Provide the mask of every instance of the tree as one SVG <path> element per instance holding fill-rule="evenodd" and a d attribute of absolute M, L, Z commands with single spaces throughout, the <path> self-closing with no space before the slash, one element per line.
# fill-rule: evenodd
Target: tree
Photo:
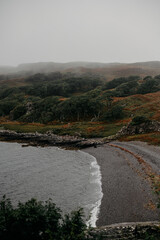
<path fill-rule="evenodd" d="M 10 118 L 13 120 L 15 120 L 19 118 L 25 114 L 26 112 L 26 107 L 23 105 L 19 105 L 15 107 L 10 113 Z"/>
<path fill-rule="evenodd" d="M 60 228 L 60 224 L 61 216 L 60 211 L 51 201 L 47 201 L 44 205 L 42 202 L 38 202 L 36 199 L 32 199 L 24 203 L 19 203 L 17 208 L 14 210 L 10 200 L 4 197 L 0 203 L 0 239 L 8 240 L 12 239 L 21 240 L 21 239 L 26 240 L 30 239 L 31 240 L 37 240 L 46 239 L 44 240 L 53 239 L 58 239 Z"/>
<path fill-rule="evenodd" d="M 129 82 L 121 84 L 121 85 L 116 88 L 116 94 L 118 97 L 122 97 L 130 95 L 136 94 L 138 88 L 138 84 L 137 81 L 129 81 Z"/>
<path fill-rule="evenodd" d="M 50 199 L 44 203 L 32 198 L 32 199 L 24 203 L 19 203 L 17 207 L 13 208 L 11 201 L 4 196 L 0 202 L 0 240 L 14 240 L 12 239 L 20 240 L 80 240 L 84 240 L 91 239 L 86 234 L 87 227 L 84 219 L 83 210 L 81 209 L 73 212 L 62 217 L 61 211 Z"/>
<path fill-rule="evenodd" d="M 85 222 L 84 224 L 83 215 L 83 210 L 81 209 L 77 210 L 79 211 L 75 211 L 70 214 L 66 214 L 63 220 L 62 233 L 63 237 L 62 238 L 66 240 L 75 240 L 75 236 L 77 240 L 87 239 L 85 237 L 85 231 L 87 228 Z"/>
<path fill-rule="evenodd" d="M 138 125 L 144 123 L 148 123 L 151 121 L 149 119 L 144 116 L 137 116 L 133 118 L 131 124 L 134 125 Z"/>
<path fill-rule="evenodd" d="M 160 88 L 159 83 L 155 80 L 157 79 L 147 79 L 146 81 L 142 83 L 138 89 L 138 93 L 143 94 L 155 92 L 159 90 L 160 90 Z"/>
<path fill-rule="evenodd" d="M 141 78 L 138 76 L 131 76 L 127 77 L 122 77 L 111 80 L 113 81 L 108 82 L 104 85 L 104 89 L 106 90 L 118 87 L 119 86 L 124 83 L 126 83 L 132 81 L 137 81 Z"/>
<path fill-rule="evenodd" d="M 113 106 L 110 110 L 108 110 L 105 114 L 104 112 L 103 119 L 106 120 L 110 120 L 108 121 L 120 119 L 122 118 L 124 114 L 123 111 L 123 107 L 118 105 Z"/>

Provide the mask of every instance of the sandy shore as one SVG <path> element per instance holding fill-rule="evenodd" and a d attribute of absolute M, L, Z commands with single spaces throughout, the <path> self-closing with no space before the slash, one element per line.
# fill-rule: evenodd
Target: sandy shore
<path fill-rule="evenodd" d="M 158 212 L 156 206 L 156 197 L 152 190 L 151 185 L 144 173 L 140 165 L 137 161 L 132 155 L 117 148 L 112 147 L 106 144 L 106 145 L 95 148 L 89 148 L 82 150 L 92 155 L 96 158 L 101 170 L 102 178 L 102 186 L 103 196 L 101 205 L 100 212 L 97 223 L 97 226 L 102 226 L 110 224 L 125 222 L 132 222 L 151 221 L 158 220 Z"/>

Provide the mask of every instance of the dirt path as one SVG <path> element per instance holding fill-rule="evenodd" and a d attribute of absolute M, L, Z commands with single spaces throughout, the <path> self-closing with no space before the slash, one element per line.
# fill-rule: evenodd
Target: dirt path
<path fill-rule="evenodd" d="M 157 207 L 156 209 L 157 199 L 156 194 L 153 193 L 153 187 L 160 179 L 159 175 L 160 171 L 160 148 L 146 145 L 148 144 L 138 142 L 112 142 L 112 143 L 101 146 L 97 148 L 90 148 L 83 150 L 95 156 L 101 168 L 102 178 L 102 183 L 103 197 L 99 216 L 99 220 L 97 222 L 97 226 L 100 226 L 115 223 L 126 222 L 130 222 L 151 221 L 159 219 L 158 212 Z"/>

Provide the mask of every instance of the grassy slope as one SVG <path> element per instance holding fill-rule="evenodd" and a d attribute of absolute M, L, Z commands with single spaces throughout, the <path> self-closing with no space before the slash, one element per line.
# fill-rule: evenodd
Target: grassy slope
<path fill-rule="evenodd" d="M 140 141 L 147 142 L 149 144 L 156 145 L 160 145 L 160 132 L 153 132 L 155 133 L 140 134 L 132 136 L 129 136 L 123 137 L 119 140 L 121 141 Z"/>
<path fill-rule="evenodd" d="M 126 113 L 126 116 L 132 116 L 143 115 L 150 119 L 158 121 L 160 121 L 160 90 L 159 92 L 153 93 L 144 94 L 144 95 L 139 94 L 121 98 L 114 98 L 114 102 L 119 102 L 119 104 L 123 105 Z"/>
<path fill-rule="evenodd" d="M 19 132 L 38 132 L 43 133 L 47 131 L 52 130 L 56 134 L 62 135 L 67 134 L 72 135 L 79 134 L 83 137 L 106 137 L 114 134 L 130 121 L 133 116 L 144 115 L 149 118 L 155 120 L 160 121 L 160 92 L 155 92 L 157 93 L 152 93 L 141 95 L 140 94 L 127 97 L 119 98 L 114 98 L 113 102 L 124 106 L 125 115 L 123 119 L 111 123 L 103 122 L 74 122 L 70 123 L 64 122 L 65 123 L 53 122 L 48 124 L 30 123 L 23 123 L 14 121 L 10 121 L 6 118 L 0 118 L 0 124 L 1 128 L 18 131 Z M 149 134 L 133 135 L 135 136 L 124 137 L 120 140 L 139 140 L 146 141 L 153 144 L 160 144 L 160 133 L 147 133 Z"/>
<path fill-rule="evenodd" d="M 157 93 L 151 93 L 143 95 L 139 95 L 141 94 L 131 96 L 124 98 L 115 98 L 114 101 L 116 102 L 120 102 L 120 103 L 125 105 L 126 116 L 127 115 L 129 116 L 134 115 L 132 116 L 144 115 L 148 118 L 152 120 L 160 121 L 160 92 L 155 92 Z M 119 140 L 124 141 L 130 141 L 137 140 L 142 141 L 150 143 L 148 144 L 160 145 L 160 133 L 158 132 L 153 132 L 155 133 L 140 134 L 132 136 L 129 136 L 123 137 Z M 128 121 L 132 119 L 130 118 L 128 118 Z M 127 119 L 124 120 L 127 121 Z"/>
<path fill-rule="evenodd" d="M 60 135 L 67 135 L 65 134 L 72 135 L 80 135 L 80 136 L 88 138 L 93 137 L 105 137 L 116 134 L 117 131 L 120 130 L 123 125 L 122 123 L 117 123 L 111 124 L 113 123 L 93 122 L 79 122 L 65 123 L 61 123 L 55 122 L 47 124 L 31 123 L 24 123 L 12 121 L 12 122 L 4 118 L 0 118 L 0 125 L 1 129 L 6 129 L 15 131 L 20 132 L 35 132 L 44 133 L 51 130 L 54 133 Z"/>
<path fill-rule="evenodd" d="M 22 132 L 35 132 L 37 131 L 43 133 L 47 131 L 52 130 L 56 134 L 61 134 L 59 135 L 68 134 L 70 135 L 79 134 L 84 137 L 106 137 L 115 134 L 122 126 L 127 124 L 134 117 L 138 115 L 143 115 L 151 119 L 155 120 L 160 121 L 160 92 L 159 92 L 142 95 L 141 94 L 125 97 L 120 97 L 114 98 L 113 102 L 120 105 L 124 107 L 125 117 L 121 120 L 110 123 L 102 122 L 83 122 L 63 123 L 53 122 L 46 125 L 37 123 L 30 124 L 17 122 L 13 121 L 13 123 L 5 118 L 0 118 L 0 125 L 1 129 L 3 128 L 17 131 Z M 145 75 L 151 73 L 153 76 L 153 72 L 159 74 L 159 68 L 151 66 L 140 66 L 132 64 L 123 65 L 119 66 L 113 66 L 105 68 L 93 69 L 91 73 L 98 72 L 105 75 L 108 81 L 110 78 L 110 76 L 114 77 L 123 75 L 127 76 L 133 74 L 132 71 L 134 72 L 134 75 L 141 75 L 138 69 L 143 68 L 143 74 Z M 133 136 L 124 138 L 122 139 L 129 140 L 140 140 L 147 141 L 154 144 L 160 144 L 159 133 L 154 133 L 150 134 L 137 135 Z M 1 87 L 5 86 L 10 87 L 17 87 L 27 85 L 31 83 L 25 81 L 25 78 L 17 78 L 15 79 L 5 80 L 1 80 L 0 83 Z M 76 92 L 75 95 L 79 95 Z"/>

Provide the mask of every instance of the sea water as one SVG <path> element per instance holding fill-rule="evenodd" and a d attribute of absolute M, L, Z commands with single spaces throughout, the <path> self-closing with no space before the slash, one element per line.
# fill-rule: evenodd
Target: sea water
<path fill-rule="evenodd" d="M 16 143 L 0 142 L 0 200 L 4 194 L 5 195 L 12 200 L 13 204 L 16 205 L 19 201 L 24 202 L 32 198 L 36 198 L 38 200 L 45 201 L 51 198 L 58 208 L 59 206 L 64 213 L 69 213 L 74 210 L 77 210 L 83 207 L 87 223 L 94 227 L 96 224 L 102 197 L 101 178 L 100 169 L 95 158 L 89 154 L 79 150 L 66 150 L 55 147 L 22 147 L 21 144 Z"/>

